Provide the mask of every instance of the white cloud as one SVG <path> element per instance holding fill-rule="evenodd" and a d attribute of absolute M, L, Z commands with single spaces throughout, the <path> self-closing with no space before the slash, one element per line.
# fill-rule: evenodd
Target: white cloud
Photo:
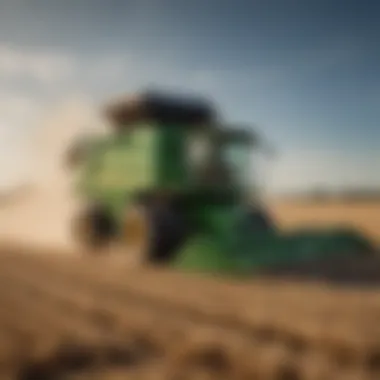
<path fill-rule="evenodd" d="M 0 44 L 0 78 L 7 79 L 31 79 L 36 80 L 45 84 L 50 84 L 54 82 L 65 80 L 74 75 L 76 68 L 76 63 L 73 57 L 59 52 L 40 50 L 31 50 L 16 48 L 10 45 Z"/>

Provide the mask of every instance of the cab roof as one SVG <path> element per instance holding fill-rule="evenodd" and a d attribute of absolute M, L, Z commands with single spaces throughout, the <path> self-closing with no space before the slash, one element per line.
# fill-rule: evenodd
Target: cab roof
<path fill-rule="evenodd" d="M 148 91 L 140 94 L 124 96 L 111 102 L 105 106 L 104 111 L 106 116 L 112 123 L 125 126 L 142 121 L 151 121 L 160 124 L 179 124 L 188 126 L 214 123 L 217 116 L 216 108 L 212 102 L 199 96 L 184 96 L 175 94 L 173 96 L 163 92 L 152 91 Z"/>

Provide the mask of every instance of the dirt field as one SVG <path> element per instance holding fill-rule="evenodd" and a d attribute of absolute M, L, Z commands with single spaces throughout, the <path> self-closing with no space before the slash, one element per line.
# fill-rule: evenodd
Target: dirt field
<path fill-rule="evenodd" d="M 315 225 L 339 225 L 343 224 L 357 229 L 365 234 L 376 243 L 380 244 L 380 201 L 376 202 L 338 202 L 318 203 L 295 201 L 293 202 L 273 202 L 270 206 L 272 212 L 275 218 L 279 221 L 281 226 L 287 229 L 306 225 L 304 224 Z"/>
<path fill-rule="evenodd" d="M 0 379 L 30 380 L 71 379 L 145 379 L 192 380 L 196 379 L 267 380 L 378 380 L 380 376 L 380 292 L 376 289 L 340 289 L 327 286 L 258 279 L 243 283 L 191 275 L 183 275 L 150 269 L 140 270 L 128 268 L 121 261 L 105 259 L 91 260 L 36 248 L 2 246 L 0 259 Z M 307 223 L 320 224 L 346 222 L 368 233 L 375 241 L 379 241 L 376 225 L 380 220 L 380 205 L 343 205 L 277 204 L 272 206 L 273 213 L 284 227 L 290 228 Z"/>
<path fill-rule="evenodd" d="M 312 285 L 304 285 L 258 279 L 246 284 L 152 270 L 131 270 L 104 260 L 92 261 L 67 256 L 27 252 L 20 249 L 3 249 L 0 259 L 0 369 L 4 379 L 124 379 L 129 374 L 131 378 L 150 379 L 217 379 L 308 380 L 363 379 L 378 379 L 380 375 L 380 330 L 378 324 L 380 313 L 380 297 L 376 290 L 348 290 Z"/>

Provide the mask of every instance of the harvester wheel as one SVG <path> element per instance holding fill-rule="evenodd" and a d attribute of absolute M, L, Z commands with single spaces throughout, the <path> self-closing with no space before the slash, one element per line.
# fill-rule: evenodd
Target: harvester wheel
<path fill-rule="evenodd" d="M 167 264 L 174 256 L 176 251 L 184 241 L 187 235 L 187 230 L 186 225 L 180 214 L 169 207 L 165 206 L 151 206 L 137 205 L 129 208 L 124 219 L 124 231 L 123 238 L 126 246 L 131 254 L 136 257 L 139 264 L 147 263 L 158 264 Z"/>
<path fill-rule="evenodd" d="M 111 218 L 99 207 L 93 206 L 79 213 L 73 220 L 71 226 L 72 234 L 76 243 L 78 243 L 82 249 L 87 253 L 95 254 L 99 253 L 102 249 L 112 238 L 115 231 L 115 226 Z"/>

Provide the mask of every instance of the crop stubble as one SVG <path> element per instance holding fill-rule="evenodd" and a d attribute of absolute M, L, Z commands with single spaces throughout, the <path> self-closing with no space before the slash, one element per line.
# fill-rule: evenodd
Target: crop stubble
<path fill-rule="evenodd" d="M 0 249 L 0 379 L 97 379 L 116 380 L 128 378 L 139 379 L 217 379 L 298 380 L 380 379 L 380 298 L 376 290 L 333 289 L 329 287 L 259 279 L 244 284 L 236 282 L 150 270 L 129 270 L 112 262 L 49 254 L 40 249 L 11 246 Z M 380 213 L 379 204 L 285 204 L 272 205 L 272 211 L 283 228 L 293 228 L 306 223 L 326 225 L 343 222 L 364 232 L 376 242 L 380 242 L 379 224 Z"/>
<path fill-rule="evenodd" d="M 378 379 L 380 375 L 380 298 L 376 290 L 335 289 L 314 285 L 301 285 L 289 282 L 258 279 L 245 284 L 191 275 L 181 275 L 162 270 L 133 270 L 102 260 L 90 260 L 78 257 L 27 252 L 21 247 L 5 248 L 0 256 L 0 362 L 3 375 L 21 379 L 123 379 L 129 374 L 135 379 L 270 379 L 287 380 L 308 379 L 312 380 L 345 379 Z"/>

